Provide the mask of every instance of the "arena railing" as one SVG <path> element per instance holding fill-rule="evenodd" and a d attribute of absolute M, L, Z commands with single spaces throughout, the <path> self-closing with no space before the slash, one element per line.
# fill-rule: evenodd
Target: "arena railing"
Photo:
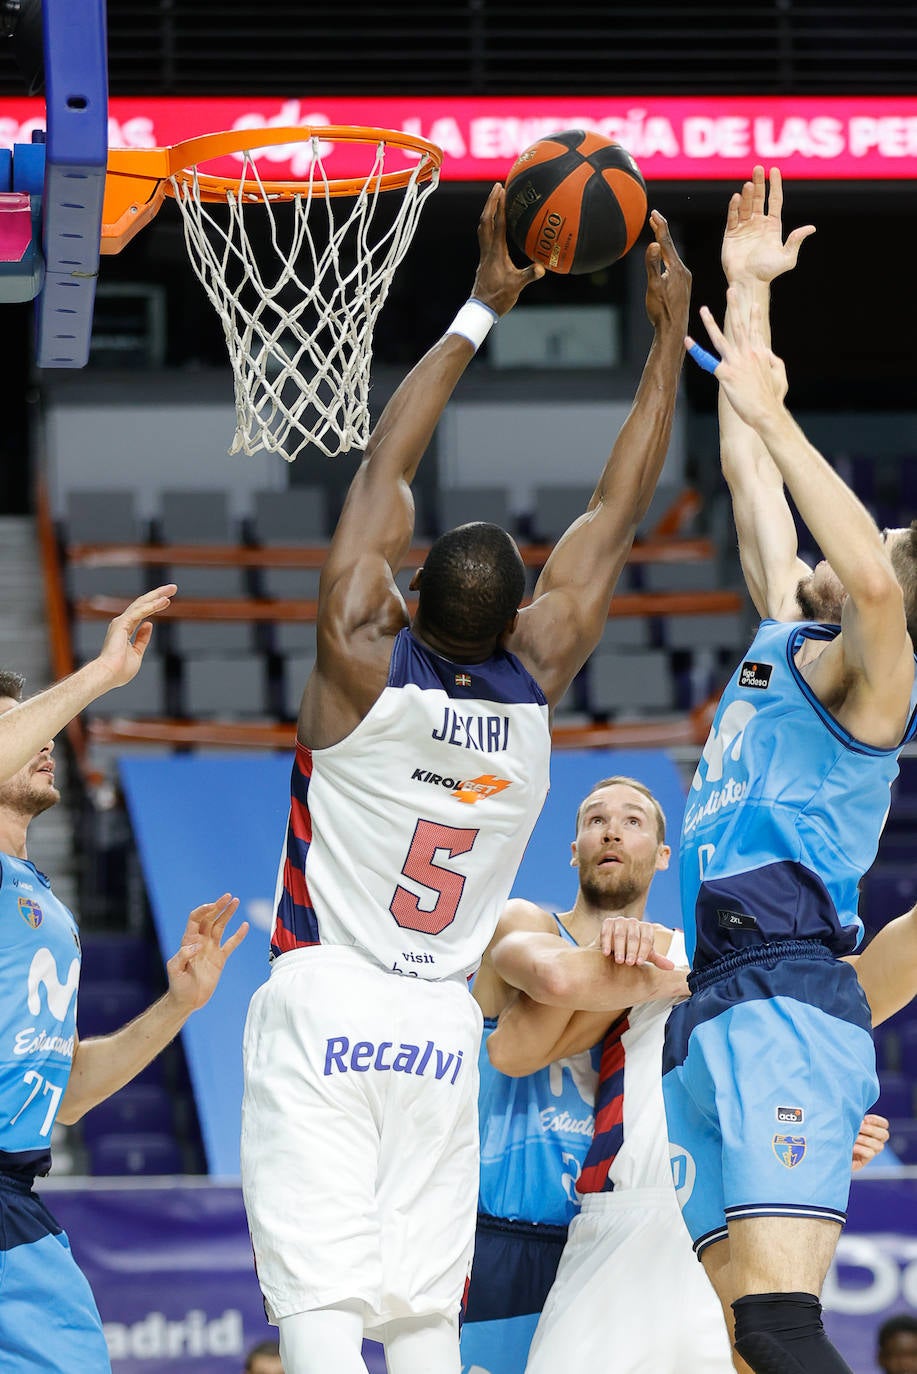
<path fill-rule="evenodd" d="M 39 499 L 39 529 L 45 573 L 54 675 L 59 677 L 73 670 L 74 660 L 64 581 L 64 563 L 86 567 L 229 567 L 247 569 L 319 569 L 327 556 L 328 544 L 263 547 L 136 543 L 57 545 L 46 494 Z M 236 747 L 278 749 L 292 745 L 294 726 L 288 722 L 198 720 L 163 718 L 133 719 L 117 718 L 75 722 L 69 737 L 78 761 L 86 773 L 89 742 L 171 744 L 180 747 Z M 713 698 L 687 712 L 657 718 L 585 724 L 559 723 L 554 726 L 554 743 L 561 748 L 701 746 L 707 734 L 715 702 Z M 314 599 L 241 597 L 178 597 L 163 615 L 164 619 L 197 621 L 308 622 L 316 619 L 317 603 Z M 744 594 L 733 589 L 699 591 L 632 591 L 616 594 L 609 608 L 610 618 L 708 615 L 741 612 L 745 606 Z M 660 563 L 672 565 L 710 561 L 716 552 L 710 539 L 655 535 L 633 546 L 629 565 Z M 108 620 L 123 609 L 124 599 L 99 595 L 75 598 L 71 609 L 74 619 Z M 544 566 L 552 546 L 534 543 L 519 545 L 526 566 L 535 569 Z M 405 559 L 405 567 L 421 567 L 430 545 L 416 544 Z"/>

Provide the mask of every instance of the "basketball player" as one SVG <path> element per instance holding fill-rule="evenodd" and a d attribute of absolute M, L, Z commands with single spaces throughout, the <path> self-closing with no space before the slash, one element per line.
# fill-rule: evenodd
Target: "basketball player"
<path fill-rule="evenodd" d="M 390 1374 L 459 1374 L 457 1315 L 472 1251 L 478 1174 L 476 1099 L 481 1016 L 466 987 L 494 930 L 548 784 L 549 714 L 598 640 L 614 586 L 665 459 L 679 373 L 675 339 L 687 315 L 690 282 L 662 217 L 652 214 L 646 309 L 656 332 L 635 401 L 586 511 L 561 540 L 542 571 L 531 605 L 520 611 L 525 573 L 513 539 L 493 525 L 467 524 L 437 540 L 414 583 L 421 597 L 412 626 L 394 579 L 413 536 L 412 478 L 451 392 L 489 329 L 542 271 L 515 269 L 506 250 L 504 191 L 495 186 L 479 223 L 480 260 L 471 299 L 386 405 L 352 485 L 320 579 L 317 665 L 306 686 L 300 715 L 287 848 L 279 876 L 271 980 L 253 998 L 246 1029 L 242 1149 L 243 1185 L 258 1272 L 270 1320 L 277 1322 L 286 1374 L 366 1371 L 359 1351 L 365 1329 L 384 1342 Z"/>
<path fill-rule="evenodd" d="M 246 936 L 247 922 L 223 942 L 227 925 L 239 903 L 228 894 L 191 912 L 178 952 L 167 962 L 168 992 L 136 1019 L 112 1035 L 80 1041 L 76 1028 L 80 949 L 77 925 L 69 910 L 54 897 L 48 880 L 27 858 L 27 835 L 30 822 L 60 800 L 54 781 L 53 739 L 48 739 L 28 762 L 0 785 L 0 984 L 2 991 L 0 1075 L 0 1347 L 4 1374 L 73 1374 L 109 1374 L 110 1364 L 99 1315 L 86 1279 L 73 1261 L 66 1236 L 33 1189 L 34 1178 L 46 1175 L 51 1167 L 50 1139 L 55 1119 L 70 1125 L 135 1077 L 176 1035 L 191 1013 L 209 1001 L 229 955 Z M 113 623 L 100 657 L 105 667 L 44 694 L 45 701 L 35 713 L 18 704 L 23 680 L 16 673 L 0 672 L 0 728 L 10 716 L 17 720 L 61 719 L 64 703 L 99 695 L 103 684 L 130 680 L 145 643 L 131 645 L 127 632 L 133 618 L 151 613 L 153 604 L 142 598 Z"/>
<path fill-rule="evenodd" d="M 674 999 L 685 992 L 680 969 L 667 977 L 638 963 L 656 947 L 686 966 L 682 932 L 647 922 L 645 912 L 651 880 L 668 862 L 664 816 L 651 794 L 636 779 L 610 778 L 598 784 L 580 806 L 572 860 L 579 869 L 580 889 L 573 912 L 561 919 L 577 925 L 583 938 L 600 930 L 603 948 L 638 962 L 634 969 L 608 968 L 591 947 L 572 952 L 567 942 L 550 930 L 548 914 L 532 903 L 509 903 L 504 939 L 500 927 L 481 971 L 496 964 L 519 994 L 505 1003 L 489 1043 L 492 1058 L 512 1080 L 494 1068 L 482 1071 L 482 1201 L 569 1206 L 570 1232 L 546 1303 L 544 1290 L 559 1243 L 533 1229 L 481 1218 L 462 1344 L 464 1363 L 492 1374 L 550 1374 L 558 1368 L 602 1369 L 611 1374 L 698 1374 L 732 1371 L 729 1343 L 717 1297 L 694 1259 L 672 1184 L 683 1175 L 684 1159 L 670 1159 L 660 1085 L 664 1024 Z M 597 1035 L 603 1045 L 594 1134 L 556 1146 L 536 1128 L 541 1111 L 548 1131 L 557 1113 L 545 1068 L 560 1054 L 554 1080 Z M 881 985 L 883 1018 L 917 992 L 917 963 L 906 944 L 914 939 L 914 924 L 898 932 L 895 963 L 912 969 L 910 979 L 875 959 L 868 971 L 871 994 Z M 658 979 L 660 999 L 598 1015 L 574 1009 L 597 1005 L 596 973 L 609 982 L 625 971 Z M 852 1154 L 854 1172 L 882 1149 L 889 1135 L 885 1118 L 869 1115 L 864 1120 Z M 664 1302 L 650 1320 L 633 1297 L 632 1276 L 649 1270 Z M 582 1089 L 588 1111 L 596 1100 L 594 1076 Z M 540 1303 L 535 1308 L 531 1271 L 541 1280 Z M 488 1171 L 487 1138 L 490 1129 L 495 1160 Z M 527 1365 L 524 1353 L 543 1304 Z M 528 1105 L 529 1129 L 524 1128 L 521 1103 Z"/>
<path fill-rule="evenodd" d="M 725 335 L 704 309 L 702 316 L 722 361 L 711 360 L 720 385 L 722 465 L 731 492 L 743 571 L 763 624 L 722 696 L 686 808 L 681 853 L 683 919 L 692 963 L 691 999 L 675 1008 L 667 1026 L 664 1083 L 671 1149 L 686 1158 L 682 1210 L 697 1252 L 735 1325 L 735 1350 L 757 1374 L 834 1374 L 849 1368 L 824 1334 L 819 1296 L 845 1216 L 851 1150 L 861 1118 L 878 1094 L 868 1006 L 852 969 L 840 961 L 860 940 L 856 885 L 875 857 L 902 744 L 913 735 L 916 695 L 912 634 L 917 628 L 917 530 L 879 531 L 861 504 L 807 440 L 784 407 L 785 372 L 768 345 L 769 282 L 792 267 L 810 225 L 782 241 L 780 176 L 772 171 L 767 212 L 763 168 L 731 200 L 722 254 L 729 287 Z M 785 485 L 826 560 L 811 571 L 800 559 Z"/>
<path fill-rule="evenodd" d="M 627 1008 L 657 997 L 665 1015 L 674 998 L 688 993 L 683 973 L 653 947 L 653 925 L 640 925 L 653 873 L 669 866 L 662 811 L 644 785 L 623 776 L 601 781 L 580 806 L 571 862 L 579 869 L 580 888 L 572 910 L 557 916 L 528 901 L 514 900 L 507 904 L 474 982 L 474 995 L 484 1013 L 485 1037 L 480 1056 L 481 1179 L 474 1259 L 461 1334 L 462 1365 L 492 1374 L 522 1374 L 538 1318 L 552 1284 L 571 1222 L 580 1207 L 575 1184 L 591 1142 L 596 1089 L 605 1031 Z M 631 917 L 632 938 L 647 935 L 643 948 L 621 948 L 621 964 L 605 955 L 599 943 L 607 916 Z M 570 1055 L 551 1036 L 551 1025 L 562 1020 L 565 1037 L 592 1026 L 590 1047 Z M 592 1012 L 571 1019 L 571 995 L 576 1007 L 593 1007 Z M 661 949 L 670 941 L 673 932 L 658 927 Z M 627 939 L 627 923 L 618 922 L 619 939 Z M 532 1053 L 538 1056 L 538 1069 L 529 1073 Z M 530 999 L 539 1004 L 534 1028 Z"/>

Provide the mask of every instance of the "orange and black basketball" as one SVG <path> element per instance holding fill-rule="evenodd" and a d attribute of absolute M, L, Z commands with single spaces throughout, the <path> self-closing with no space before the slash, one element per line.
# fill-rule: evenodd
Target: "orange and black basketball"
<path fill-rule="evenodd" d="M 575 128 L 547 136 L 527 148 L 514 163 L 505 181 L 507 231 L 513 243 L 529 258 L 553 272 L 579 274 L 597 271 L 614 263 L 633 246 L 646 220 L 647 200 L 644 179 L 630 154 L 619 144 L 596 133 Z"/>

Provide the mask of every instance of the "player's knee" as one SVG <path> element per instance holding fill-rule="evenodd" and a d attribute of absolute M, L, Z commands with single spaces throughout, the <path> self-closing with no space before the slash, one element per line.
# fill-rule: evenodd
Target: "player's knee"
<path fill-rule="evenodd" d="M 815 1295 L 802 1292 L 751 1294 L 732 1303 L 735 1319 L 735 1350 L 757 1374 L 851 1374 L 849 1367 L 828 1340 L 823 1328 L 821 1304 Z"/>

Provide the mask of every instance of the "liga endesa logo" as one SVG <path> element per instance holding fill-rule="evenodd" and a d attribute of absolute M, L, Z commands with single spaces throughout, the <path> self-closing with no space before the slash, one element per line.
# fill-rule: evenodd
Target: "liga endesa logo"
<path fill-rule="evenodd" d="M 476 778 L 463 780 L 415 767 L 411 775 L 412 780 L 443 787 L 451 792 L 462 803 L 473 804 L 497 794 L 511 786 L 511 782 L 492 775 L 482 775 Z"/>

